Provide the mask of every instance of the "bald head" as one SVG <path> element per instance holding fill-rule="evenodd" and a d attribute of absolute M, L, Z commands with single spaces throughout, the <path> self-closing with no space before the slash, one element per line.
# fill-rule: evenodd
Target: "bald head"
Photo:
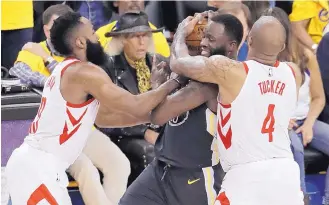
<path fill-rule="evenodd" d="M 248 41 L 250 49 L 252 49 L 254 53 L 262 54 L 266 56 L 276 56 L 285 48 L 286 34 L 285 30 L 283 26 L 275 17 L 269 16 L 262 16 L 256 21 L 251 30 L 249 34 L 249 39 Z"/>

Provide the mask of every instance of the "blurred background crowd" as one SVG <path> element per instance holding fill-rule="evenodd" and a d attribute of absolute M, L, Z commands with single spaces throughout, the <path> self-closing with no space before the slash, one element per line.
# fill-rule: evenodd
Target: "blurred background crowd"
<path fill-rule="evenodd" d="M 139 44 L 132 40 L 125 44 L 121 51 L 116 47 L 113 41 L 118 39 L 104 34 L 114 30 L 118 19 L 126 12 L 130 10 L 145 11 L 152 29 L 164 28 L 163 32 L 152 34 L 153 51 L 166 60 L 170 55 L 170 46 L 178 24 L 185 18 L 190 15 L 208 10 L 232 14 L 240 20 L 244 29 L 243 42 L 239 47 L 237 56 L 239 61 L 244 61 L 247 57 L 248 47 L 246 41 L 248 33 L 255 21 L 262 15 L 268 15 L 276 17 L 284 26 L 288 36 L 285 49 L 280 56 L 281 61 L 292 61 L 299 65 L 304 73 L 304 88 L 300 94 L 299 111 L 296 116 L 292 116 L 290 137 L 292 142 L 295 159 L 303 170 L 305 169 L 303 140 L 296 140 L 307 135 L 312 135 L 310 146 L 328 156 L 329 152 L 329 37 L 329 5 L 327 0 L 299 1 L 168 1 L 130 1 L 126 0 L 120 1 L 10 1 L 2 0 L 1 5 L 1 55 L 2 79 L 19 78 L 25 85 L 42 88 L 56 64 L 65 58 L 53 49 L 50 40 L 50 32 L 54 19 L 71 11 L 77 11 L 90 20 L 102 46 L 113 59 L 114 66 L 120 73 L 108 73 L 113 79 L 117 79 L 116 84 L 134 94 L 146 92 L 153 87 L 149 84 L 138 82 L 139 75 L 144 75 L 151 79 L 150 71 L 145 70 L 145 66 L 140 67 L 132 65 L 141 58 L 138 50 Z M 152 149 L 159 132 L 159 129 L 148 124 L 129 128 L 105 130 L 97 130 L 96 136 L 106 135 L 125 153 L 116 155 L 116 169 L 109 163 L 111 175 L 124 177 L 104 178 L 111 184 L 116 184 L 115 180 L 119 181 L 130 175 L 130 181 L 134 179 L 153 158 Z M 93 150 L 87 147 L 85 153 L 94 163 L 105 164 L 104 159 L 113 162 L 110 158 L 98 158 L 93 156 Z M 82 173 L 78 172 L 83 165 L 76 164 L 76 170 L 74 165 L 69 173 L 78 181 Z M 138 71 L 126 75 L 121 75 L 129 65 Z M 110 148 L 110 144 L 106 150 L 111 150 L 105 155 L 114 157 L 112 153 L 115 148 Z M 302 189 L 306 192 L 305 184 L 302 179 Z M 141 57 L 148 58 L 149 52 Z M 306 177 L 301 170 L 301 177 Z M 130 174 L 129 165 L 133 168 Z M 109 142 L 103 142 L 104 147 Z M 81 164 L 86 162 L 81 158 Z M 101 172 L 106 173 L 106 167 Z M 327 198 L 329 203 L 329 188 Z M 309 134 L 311 128 L 313 134 Z M 102 140 L 100 136 L 98 144 Z M 93 192 L 85 189 L 85 192 Z M 131 145 L 134 140 L 135 146 Z M 150 64 L 146 63 L 149 68 Z"/>

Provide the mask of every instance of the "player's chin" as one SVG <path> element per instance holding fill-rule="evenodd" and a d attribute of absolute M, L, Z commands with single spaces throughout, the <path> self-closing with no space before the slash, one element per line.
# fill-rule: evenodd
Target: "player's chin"
<path fill-rule="evenodd" d="M 210 52 L 205 50 L 202 50 L 201 53 L 202 56 L 206 57 L 210 57 Z"/>

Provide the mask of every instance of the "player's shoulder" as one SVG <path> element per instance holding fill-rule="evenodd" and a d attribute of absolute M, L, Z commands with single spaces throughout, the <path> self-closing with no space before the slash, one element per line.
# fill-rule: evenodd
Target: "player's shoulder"
<path fill-rule="evenodd" d="M 225 56 L 221 55 L 214 55 L 210 57 L 209 56 L 209 61 L 208 63 L 212 64 L 214 66 L 219 69 L 226 69 L 228 70 L 234 68 L 241 68 L 243 67 L 243 63 L 229 58 Z"/>

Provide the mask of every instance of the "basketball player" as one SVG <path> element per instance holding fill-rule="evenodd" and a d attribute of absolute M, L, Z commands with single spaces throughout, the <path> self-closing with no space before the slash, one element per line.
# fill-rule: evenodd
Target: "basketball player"
<path fill-rule="evenodd" d="M 161 125 L 165 124 L 165 127 L 159 135 L 155 145 L 155 154 L 156 158 L 128 188 L 121 200 L 119 205 L 150 205 L 157 204 L 161 205 L 172 204 L 191 205 L 196 204 L 209 205 L 213 205 L 220 188 L 220 185 L 224 174 L 219 164 L 215 135 L 216 115 L 217 102 L 216 98 L 218 91 L 217 86 L 212 84 L 207 84 L 191 81 L 187 86 L 168 96 L 156 109 L 152 111 L 151 120 L 153 124 Z M 201 42 L 201 52 L 203 56 L 220 55 L 228 56 L 229 58 L 236 59 L 238 48 L 243 36 L 243 27 L 237 18 L 231 15 L 222 15 L 214 17 L 208 24 L 205 30 L 204 36 Z"/>
<path fill-rule="evenodd" d="M 75 160 L 81 152 L 94 123 L 101 127 L 114 127 L 129 126 L 149 121 L 149 112 L 168 94 L 179 86 L 179 80 L 170 80 L 155 90 L 141 95 L 132 95 L 128 92 L 116 86 L 102 69 L 96 65 L 101 65 L 105 57 L 103 50 L 99 43 L 90 21 L 74 12 L 62 16 L 55 20 L 51 31 L 51 41 L 56 51 L 68 57 L 64 62 L 59 63 L 45 84 L 38 113 L 29 130 L 29 134 L 25 139 L 23 144 L 13 152 L 8 162 L 6 173 L 8 177 L 8 185 L 13 205 L 27 204 L 32 205 L 37 204 L 66 205 L 71 203 L 67 190 L 68 181 L 65 171 Z"/>
<path fill-rule="evenodd" d="M 248 60 L 244 62 L 238 62 L 217 54 L 208 58 L 201 56 L 189 56 L 184 39 L 192 31 L 200 16 L 194 18 L 189 16 L 179 25 L 174 40 L 174 50 L 170 66 L 172 71 L 198 81 L 212 83 L 219 85 L 219 95 L 217 116 L 218 120 L 217 129 L 218 147 L 221 165 L 226 173 L 215 205 L 279 205 L 303 205 L 303 195 L 300 188 L 298 165 L 293 160 L 288 133 L 289 119 L 295 108 L 298 90 L 301 83 L 301 75 L 296 64 L 277 61 L 277 56 L 285 48 L 285 30 L 278 20 L 273 17 L 262 17 L 255 23 L 250 32 L 248 41 L 249 47 Z"/>

